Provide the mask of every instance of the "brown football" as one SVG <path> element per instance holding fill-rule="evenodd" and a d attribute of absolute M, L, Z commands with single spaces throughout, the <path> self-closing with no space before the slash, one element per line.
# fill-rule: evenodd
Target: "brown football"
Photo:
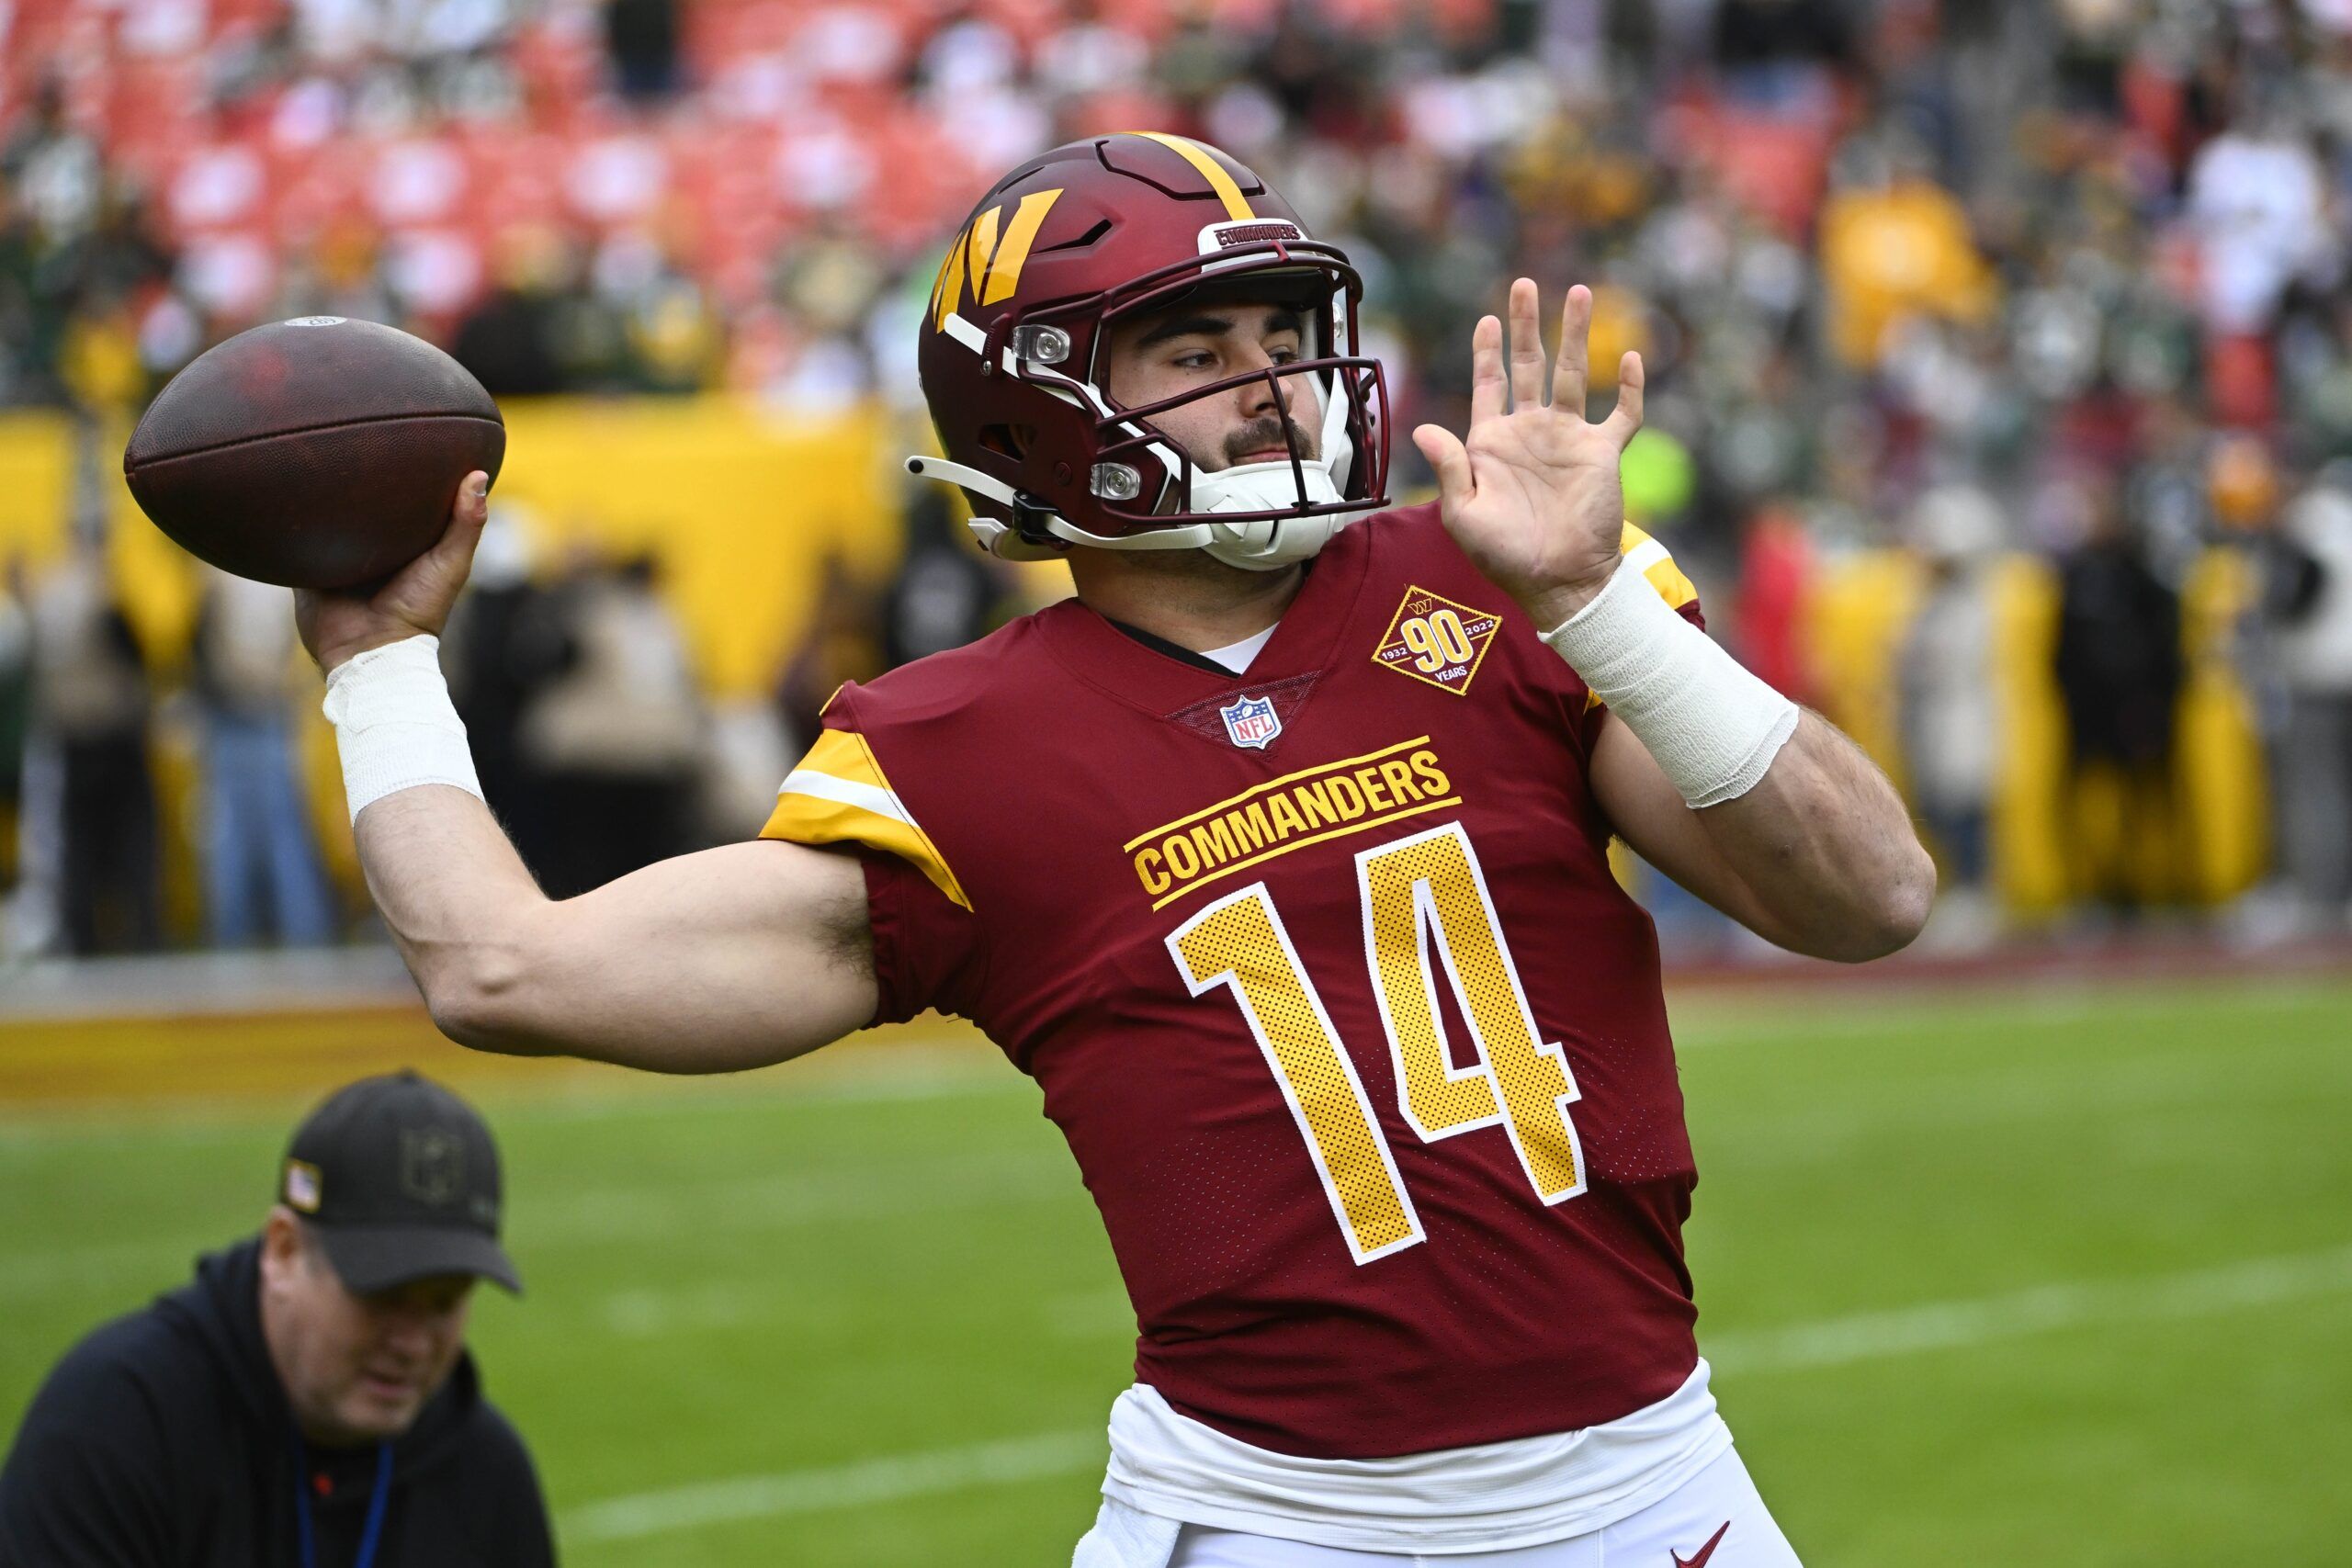
<path fill-rule="evenodd" d="M 218 344 L 187 366 L 159 394 L 136 427 L 123 456 L 128 486 L 145 513 L 164 532 L 194 555 L 240 577 L 298 588 L 346 588 L 383 579 L 434 544 L 443 532 L 462 477 L 480 468 L 496 479 L 506 436 L 496 403 L 469 372 L 435 346 L 386 325 L 335 317 L 308 317 L 255 327 Z"/>

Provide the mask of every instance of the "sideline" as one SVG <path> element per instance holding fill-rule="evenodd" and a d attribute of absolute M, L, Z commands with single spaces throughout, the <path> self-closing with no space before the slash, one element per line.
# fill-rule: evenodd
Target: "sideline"
<path fill-rule="evenodd" d="M 237 1139 L 262 1126 L 281 1132 L 296 1107 L 306 1107 L 329 1087 L 366 1074 L 412 1066 L 458 1089 L 500 1124 L 596 1121 L 628 1116 L 748 1111 L 948 1098 L 1033 1088 L 978 1032 L 932 1020 L 842 1042 L 793 1061 L 728 1074 L 667 1076 L 562 1058 L 505 1057 L 467 1051 L 431 1034 L 424 1050 L 408 1049 L 397 1033 L 379 1049 L 338 1043 L 318 1020 L 308 1020 L 315 1037 L 299 1059 L 256 1061 L 278 1054 L 280 1041 L 247 1049 L 229 1089 L 194 1088 L 208 1064 L 187 1059 L 154 1065 L 153 1092 L 119 1092 L 111 1079 L 62 1099 L 17 1098 L 15 1068 L 0 1064 L 0 1156 L 15 1149 L 115 1140 L 144 1147 L 159 1139 L 179 1144 Z M 211 1043 L 183 1030 L 178 1050 L 193 1058 Z M 0 1058 L 21 1043 L 0 1025 Z"/>
<path fill-rule="evenodd" d="M 1717 1371 L 1757 1374 L 1808 1370 L 1979 1345 L 2088 1325 L 2187 1318 L 2352 1292 L 2352 1245 L 2158 1276 L 2054 1283 L 1989 1297 L 1948 1301 L 1715 1337 L 1705 1347 Z M 560 1538 L 569 1546 L 648 1538 L 709 1525 L 895 1502 L 985 1485 L 1054 1478 L 1099 1470 L 1105 1461 L 1104 1438 L 1099 1430 L 1067 1430 L 817 1468 L 729 1479 L 619 1496 L 570 1509 L 560 1519 Z"/>

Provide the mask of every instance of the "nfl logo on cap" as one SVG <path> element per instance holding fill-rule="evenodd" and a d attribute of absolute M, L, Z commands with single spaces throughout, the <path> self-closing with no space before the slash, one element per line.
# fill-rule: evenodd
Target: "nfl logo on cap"
<path fill-rule="evenodd" d="M 1245 696 L 1233 704 L 1220 708 L 1219 712 L 1230 738 L 1238 747 L 1262 750 L 1282 733 L 1282 722 L 1270 698 Z"/>

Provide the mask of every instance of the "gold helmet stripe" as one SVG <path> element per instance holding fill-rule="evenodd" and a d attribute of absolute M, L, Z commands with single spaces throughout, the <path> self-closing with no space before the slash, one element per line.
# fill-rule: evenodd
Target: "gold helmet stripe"
<path fill-rule="evenodd" d="M 1169 133 L 1139 131 L 1127 133 L 1154 141 L 1177 152 L 1201 173 L 1224 205 L 1231 220 L 1253 220 L 1256 215 L 1229 173 L 1204 149 L 1193 141 Z"/>

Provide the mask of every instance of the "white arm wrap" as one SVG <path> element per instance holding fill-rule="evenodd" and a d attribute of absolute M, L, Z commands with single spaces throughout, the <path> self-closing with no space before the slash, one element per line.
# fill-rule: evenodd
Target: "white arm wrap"
<path fill-rule="evenodd" d="M 438 638 L 423 634 L 357 654 L 328 675 L 322 711 L 336 730 L 348 808 L 355 823 L 364 807 L 394 792 L 427 784 L 449 784 L 481 798 L 481 791 L 467 743 L 465 728 L 453 705 L 437 660 Z"/>
<path fill-rule="evenodd" d="M 1737 798 L 1759 782 L 1802 716 L 1796 705 L 1743 667 L 1654 592 L 1641 570 L 1623 562 L 1599 594 L 1574 616 L 1543 637 L 1642 741 L 1692 808 L 1706 807 Z"/>

